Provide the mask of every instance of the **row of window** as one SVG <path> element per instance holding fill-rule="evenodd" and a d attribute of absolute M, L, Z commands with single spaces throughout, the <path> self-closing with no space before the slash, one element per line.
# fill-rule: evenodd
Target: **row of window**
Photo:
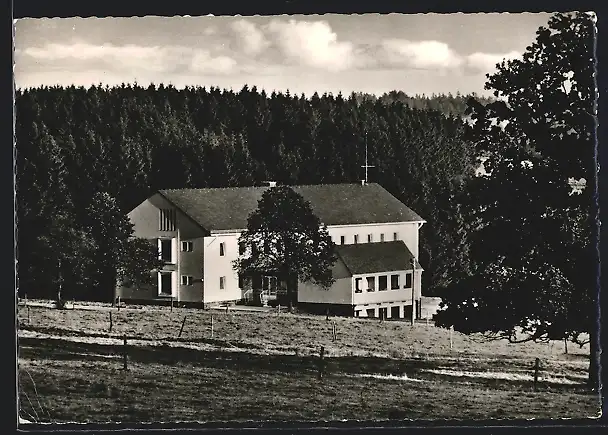
<path fill-rule="evenodd" d="M 365 311 L 366 317 L 374 318 L 376 316 L 383 319 L 387 319 L 389 314 L 389 308 L 387 307 L 377 308 L 377 314 L 376 313 L 376 309 L 372 308 L 363 310 L 355 310 L 355 317 L 361 317 L 362 312 Z M 394 306 L 390 307 L 390 318 L 402 318 L 406 317 L 407 313 L 411 313 L 411 305 L 404 305 L 402 306 Z"/>
<path fill-rule="evenodd" d="M 280 283 L 276 276 L 261 276 L 257 278 L 260 280 L 261 288 L 264 290 L 269 290 L 276 291 L 279 287 L 279 285 L 284 283 Z M 239 288 L 243 288 L 246 286 L 252 285 L 252 278 L 239 275 L 238 280 Z M 181 284 L 183 285 L 190 286 L 194 284 L 194 280 L 193 276 L 187 275 L 181 275 Z M 223 276 L 219 278 L 219 288 L 224 290 L 227 277 Z"/>
<path fill-rule="evenodd" d="M 367 242 L 370 243 L 374 242 L 374 238 L 373 234 L 368 234 L 367 237 Z M 359 236 L 360 235 L 356 234 L 353 237 L 353 243 L 358 245 L 359 241 Z M 393 240 L 395 241 L 399 240 L 399 235 L 396 231 L 393 234 Z M 340 244 L 343 245 L 346 243 L 345 236 L 340 236 Z M 380 237 L 380 242 L 385 242 L 385 234 L 381 232 Z"/>
<path fill-rule="evenodd" d="M 187 275 L 181 275 L 181 284 L 183 285 L 190 286 L 194 284 L 194 280 L 193 276 Z M 225 289 L 226 280 L 226 276 L 222 276 L 220 277 L 219 278 L 219 287 L 221 290 Z"/>
<path fill-rule="evenodd" d="M 161 259 L 167 262 L 173 262 L 172 247 L 172 239 L 159 239 L 161 254 Z M 192 252 L 194 247 L 193 241 L 181 241 L 181 252 Z M 225 256 L 226 250 L 226 245 L 224 241 L 219 244 L 219 256 Z M 246 251 L 246 247 L 244 243 L 239 243 L 239 255 L 243 255 Z M 367 242 L 371 244 L 374 240 L 372 234 L 367 234 Z M 354 244 L 359 244 L 359 235 L 355 233 L 353 240 Z M 397 232 L 393 232 L 393 240 L 399 240 L 399 236 Z M 340 244 L 345 245 L 345 236 L 340 236 Z M 380 242 L 385 242 L 384 232 L 380 236 Z M 253 246 L 254 254 L 255 252 L 255 246 Z"/>
<path fill-rule="evenodd" d="M 378 280 L 378 291 L 383 291 L 388 290 L 388 276 L 386 275 L 377 276 Z M 365 278 L 367 283 L 366 290 L 368 292 L 372 292 L 376 291 L 376 276 L 370 276 Z M 390 277 L 391 290 L 396 290 L 400 288 L 400 274 L 392 274 Z M 355 279 L 355 293 L 363 293 L 363 289 L 362 284 L 363 280 L 362 276 Z M 406 277 L 404 288 L 407 289 L 412 289 L 412 273 L 406 273 L 405 277 Z"/>

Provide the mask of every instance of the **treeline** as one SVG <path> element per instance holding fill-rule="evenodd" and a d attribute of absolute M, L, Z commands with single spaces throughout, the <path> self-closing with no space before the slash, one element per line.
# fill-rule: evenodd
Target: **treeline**
<path fill-rule="evenodd" d="M 442 288 L 453 271 L 467 267 L 466 250 L 460 246 L 462 219 L 456 198 L 463 180 L 473 169 L 473 147 L 463 138 L 463 96 L 409 99 L 396 92 L 377 99 L 356 94 L 303 97 L 284 93 L 269 94 L 246 86 L 238 92 L 199 88 L 178 89 L 164 85 L 146 87 L 125 85 L 117 87 L 56 87 L 21 90 L 16 95 L 18 270 L 20 293 L 53 298 L 60 283 L 66 295 L 77 298 L 108 299 L 114 284 L 109 267 L 95 267 L 113 254 L 109 236 L 118 219 L 158 189 L 260 185 L 265 179 L 287 184 L 308 184 L 358 182 L 362 177 L 366 142 L 369 150 L 370 181 L 377 182 L 429 221 L 422 229 L 421 262 L 425 268 L 425 291 Z M 75 240 L 71 245 L 53 250 L 51 240 Z M 425 110 L 410 107 L 421 103 Z M 63 275 L 56 265 L 64 264 Z"/>
<path fill-rule="evenodd" d="M 454 95 L 450 93 L 446 94 L 433 94 L 429 96 L 417 94 L 413 96 L 408 95 L 402 91 L 391 91 L 379 97 L 370 94 L 358 93 L 354 94 L 357 101 L 363 101 L 367 99 L 374 101 L 378 100 L 386 104 L 390 104 L 394 102 L 400 102 L 413 109 L 428 110 L 433 110 L 438 111 L 448 116 L 459 117 L 466 118 L 467 102 L 470 97 L 474 98 L 483 105 L 485 105 L 495 100 L 490 97 L 479 96 L 475 93 L 468 95 L 463 95 L 458 92 Z"/>

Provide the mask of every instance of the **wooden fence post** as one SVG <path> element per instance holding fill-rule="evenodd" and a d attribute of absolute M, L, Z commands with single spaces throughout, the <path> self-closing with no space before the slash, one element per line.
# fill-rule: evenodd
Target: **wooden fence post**
<path fill-rule="evenodd" d="M 173 296 L 171 296 L 171 299 L 170 312 L 174 311 L 173 310 Z"/>
<path fill-rule="evenodd" d="M 28 305 L 28 303 L 27 294 L 24 294 L 24 301 L 26 308 Z"/>
<path fill-rule="evenodd" d="M 30 307 L 28 306 L 26 306 L 27 310 L 27 322 L 29 326 L 30 323 Z"/>
<path fill-rule="evenodd" d="M 211 337 L 213 340 L 214 332 L 214 322 L 213 313 L 211 316 Z"/>
<path fill-rule="evenodd" d="M 318 379 L 322 379 L 324 362 L 324 350 L 325 352 L 324 346 L 321 346 L 320 353 L 319 363 L 318 368 Z"/>
<path fill-rule="evenodd" d="M 119 297 L 118 295 L 117 306 L 117 310 L 120 311 L 121 299 L 120 295 Z"/>
<path fill-rule="evenodd" d="M 128 370 L 128 365 L 127 346 L 127 338 L 125 334 L 123 337 L 123 368 L 125 371 Z"/>
<path fill-rule="evenodd" d="M 565 354 L 568 354 L 568 349 L 567 338 L 564 338 L 564 344 Z"/>
<path fill-rule="evenodd" d="M 540 359 L 538 358 L 536 358 L 534 368 L 534 391 L 538 390 L 537 389 L 537 386 L 539 374 L 540 366 Z"/>
<path fill-rule="evenodd" d="M 454 349 L 453 348 L 453 329 L 454 331 L 453 325 L 451 326 L 450 327 L 449 337 L 450 341 L 450 350 Z"/>
<path fill-rule="evenodd" d="M 337 331 L 336 322 L 334 321 L 332 326 L 332 330 L 333 340 L 335 343 L 337 336 Z"/>
<path fill-rule="evenodd" d="M 184 316 L 178 336 L 178 338 L 181 338 L 182 332 L 183 331 L 187 316 Z"/>
<path fill-rule="evenodd" d="M 112 313 L 110 310 L 109 315 L 109 332 L 113 331 L 112 330 L 113 324 L 112 317 Z"/>
<path fill-rule="evenodd" d="M 281 307 L 279 303 L 277 306 L 277 316 L 281 315 L 280 314 Z"/>

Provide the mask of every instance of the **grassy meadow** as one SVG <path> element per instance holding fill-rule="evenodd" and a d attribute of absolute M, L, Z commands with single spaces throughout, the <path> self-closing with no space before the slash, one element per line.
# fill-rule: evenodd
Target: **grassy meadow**
<path fill-rule="evenodd" d="M 224 311 L 161 307 L 78 309 L 61 310 L 39 307 L 19 307 L 19 390 L 21 416 L 33 422 L 197 422 L 290 421 L 574 418 L 597 417 L 600 397 L 585 390 L 589 350 L 570 344 L 566 355 L 563 342 L 512 344 L 502 341 L 489 341 L 480 336 L 455 333 L 423 322 L 412 327 L 408 322 L 371 319 L 335 318 L 273 312 Z M 542 361 L 537 388 L 533 386 L 534 363 L 537 356 Z M 128 371 L 123 370 L 123 339 L 126 335 Z M 320 347 L 324 348 L 323 372 L 319 378 Z"/>

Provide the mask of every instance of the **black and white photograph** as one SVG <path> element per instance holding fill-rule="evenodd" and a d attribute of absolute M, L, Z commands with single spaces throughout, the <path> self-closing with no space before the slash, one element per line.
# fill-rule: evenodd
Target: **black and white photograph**
<path fill-rule="evenodd" d="M 17 408 L 19 428 L 44 424 L 88 424 L 197 423 L 224 426 L 279 422 L 332 424 L 342 422 L 597 420 L 601 414 L 599 315 L 598 89 L 596 49 L 597 15 L 589 12 L 373 14 L 15 18 L 13 58 L 15 141 Z"/>

